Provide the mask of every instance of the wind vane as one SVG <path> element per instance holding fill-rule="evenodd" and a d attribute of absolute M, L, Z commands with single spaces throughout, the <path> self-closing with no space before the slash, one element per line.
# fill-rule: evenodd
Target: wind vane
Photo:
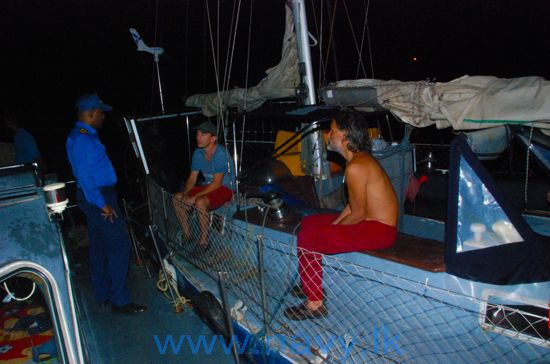
<path fill-rule="evenodd" d="M 155 64 L 159 91 L 161 107 L 163 115 L 165 112 L 162 87 L 161 82 L 159 66 L 159 56 L 165 53 L 163 47 L 151 47 L 147 46 L 135 28 L 130 28 L 129 30 L 137 46 L 137 52 L 144 52 L 149 53 L 153 55 Z"/>

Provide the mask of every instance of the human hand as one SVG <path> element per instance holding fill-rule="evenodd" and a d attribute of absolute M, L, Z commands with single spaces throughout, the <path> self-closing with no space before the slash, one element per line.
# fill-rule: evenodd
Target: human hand
<path fill-rule="evenodd" d="M 113 216 L 114 218 L 118 217 L 118 216 L 115 209 L 110 206 L 111 205 L 105 204 L 107 205 L 103 206 L 101 215 L 103 216 L 104 220 L 109 219 L 110 222 L 113 223 Z"/>
<path fill-rule="evenodd" d="M 184 196 L 184 201 L 186 204 L 193 205 L 195 204 L 196 198 L 195 196 Z"/>

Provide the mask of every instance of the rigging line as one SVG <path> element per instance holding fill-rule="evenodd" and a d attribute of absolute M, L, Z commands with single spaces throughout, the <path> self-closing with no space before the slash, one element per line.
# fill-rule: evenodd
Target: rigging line
<path fill-rule="evenodd" d="M 313 17 L 315 28 L 317 35 L 318 42 L 320 42 L 320 39 L 322 35 L 320 32 L 318 24 L 316 10 L 315 12 L 314 0 L 310 0 Z M 319 61 L 319 71 L 318 84 L 318 88 L 322 87 L 321 86 L 321 67 L 322 69 L 321 62 L 321 58 Z M 321 51 L 321 47 L 319 44 L 319 48 Z"/>
<path fill-rule="evenodd" d="M 202 57 L 202 64 L 205 65 L 206 63 L 207 43 L 206 39 L 207 37 L 207 33 L 206 28 L 207 30 L 206 11 L 206 5 L 203 12 L 203 45 L 202 43 L 203 48 Z M 205 93 L 207 88 L 206 85 L 206 72 L 202 72 L 202 81 L 203 83 L 202 92 Z"/>
<path fill-rule="evenodd" d="M 233 6 L 231 14 L 231 18 L 230 27 L 228 35 L 228 42 L 226 52 L 225 63 L 224 68 L 224 72 L 222 84 L 222 90 L 224 90 L 225 92 L 226 87 L 226 83 L 228 68 L 230 52 L 231 45 L 232 43 L 232 39 L 233 29 L 235 25 L 235 12 L 237 5 L 235 4 L 237 4 L 236 0 L 233 0 Z"/>
<path fill-rule="evenodd" d="M 216 33 L 217 31 L 216 46 L 216 60 L 218 72 L 219 72 L 220 67 L 220 63 L 219 59 L 220 55 L 220 0 L 218 0 L 217 3 L 217 28 Z M 218 87 L 218 92 L 220 91 L 219 88 L 219 84 Z M 219 79 L 219 74 L 217 76 Z"/>
<path fill-rule="evenodd" d="M 248 86 L 249 78 L 250 55 L 251 45 L 251 32 L 252 28 L 253 8 L 253 4 L 254 0 L 250 0 L 250 12 L 248 29 L 247 52 L 246 63 L 245 86 L 244 110 L 246 111 L 247 107 Z"/>
<path fill-rule="evenodd" d="M 189 31 L 189 0 L 185 0 L 185 40 L 184 47 L 186 58 L 189 53 L 188 51 L 189 47 L 189 35 L 188 37 Z M 186 60 L 184 68 L 184 95 L 187 95 L 188 91 L 188 63 Z"/>
<path fill-rule="evenodd" d="M 222 102 L 220 90 L 219 75 L 218 69 L 216 61 L 216 55 L 213 36 L 212 26 L 209 7 L 208 4 L 208 0 L 205 0 L 206 11 L 207 15 L 208 24 L 210 39 L 212 54 L 213 61 L 214 65 L 214 71 L 216 83 L 218 99 L 218 104 L 220 112 L 222 107 Z"/>
<path fill-rule="evenodd" d="M 362 60 L 362 56 L 364 47 L 365 40 L 365 36 L 367 25 L 368 13 L 370 2 L 370 0 L 368 0 L 368 6 L 365 1 L 366 0 L 362 0 L 365 7 L 365 18 L 362 32 L 360 50 L 360 57 Z M 356 79 L 359 78 L 360 63 L 358 61 L 356 72 Z M 366 74 L 365 77 L 367 77 Z"/>
<path fill-rule="evenodd" d="M 220 120 L 223 124 L 224 115 L 222 111 L 223 101 L 223 94 L 221 93 L 220 84 L 219 77 L 220 79 L 220 73 L 219 75 L 221 65 L 220 64 L 220 0 L 217 0 L 217 13 L 216 36 L 216 62 L 217 66 L 216 71 L 218 100 L 219 102 L 219 108 L 220 112 L 216 115 L 217 136 L 219 131 Z"/>
<path fill-rule="evenodd" d="M 240 16 L 240 11 L 242 2 L 243 1 L 239 0 L 237 8 L 236 21 L 234 15 L 231 22 L 232 24 L 233 36 L 233 43 L 231 49 L 231 55 L 229 58 L 229 43 L 228 47 L 226 59 L 226 63 L 227 77 L 225 83 L 226 88 L 224 88 L 224 91 L 229 88 L 229 82 L 233 63 L 234 55 L 234 51 L 236 42 L 236 38 Z M 225 128 L 225 123 L 223 119 L 222 120 L 221 126 L 225 137 L 224 142 L 226 150 L 228 150 L 227 136 L 227 132 Z M 231 165 L 230 158 L 228 158 L 228 173 L 233 166 Z M 233 143 L 236 143 L 237 136 L 233 135 Z M 229 68 L 227 68 L 227 59 L 229 59 Z M 229 41 L 231 41 L 231 35 L 230 33 Z M 232 184 L 235 181 L 231 181 Z M 234 29 L 233 27 L 234 23 Z"/>
<path fill-rule="evenodd" d="M 154 38 L 153 47 L 157 47 L 158 26 L 159 14 L 159 0 L 156 0 L 155 11 L 154 33 Z M 150 112 L 152 115 L 153 111 L 153 94 L 155 82 L 155 73 L 156 67 L 155 62 L 153 62 L 152 67 L 152 76 L 150 98 Z"/>
<path fill-rule="evenodd" d="M 229 58 L 229 67 L 227 77 L 226 86 L 226 90 L 229 90 L 229 84 L 231 76 L 234 57 L 234 54 L 238 29 L 239 22 L 240 18 L 240 12 L 241 8 L 242 0 L 239 0 L 238 5 L 235 26 L 233 30 L 234 32 L 233 37 L 233 41 L 231 49 L 231 55 Z"/>
<path fill-rule="evenodd" d="M 366 21 L 367 41 L 369 54 L 369 58 L 371 70 L 371 76 L 374 80 L 375 77 L 374 72 L 373 60 L 371 43 L 370 30 L 369 24 L 368 21 L 368 15 L 370 7 L 370 0 L 368 0 L 366 14 Z"/>
<path fill-rule="evenodd" d="M 350 28 L 354 42 L 356 49 L 357 53 L 358 51 L 359 62 L 363 71 L 363 73 L 366 78 L 366 70 L 365 70 L 358 44 L 357 39 L 355 32 L 353 28 L 353 24 L 350 16 L 349 11 L 346 0 L 343 0 L 343 3 L 347 18 Z"/>
<path fill-rule="evenodd" d="M 532 139 L 533 135 L 534 123 L 531 123 L 531 124 L 528 143 L 527 147 L 526 158 L 525 180 L 524 183 L 524 209 L 528 208 L 527 207 L 528 197 L 528 193 L 529 171 L 529 167 L 530 153 L 532 146 Z"/>
<path fill-rule="evenodd" d="M 244 109 L 243 122 L 241 128 L 241 144 L 239 156 L 239 165 L 238 163 L 239 170 L 238 172 L 240 176 L 242 169 L 243 159 L 244 137 L 246 121 L 247 100 L 248 94 L 249 71 L 250 61 L 251 39 L 252 22 L 253 14 L 253 4 L 254 0 L 250 0 L 250 10 L 248 30 L 247 52 L 246 63 L 245 86 L 244 105 Z"/>
<path fill-rule="evenodd" d="M 325 8 L 324 1 L 326 0 L 320 0 L 320 6 L 321 4 L 320 13 L 320 29 L 319 52 L 319 65 L 320 63 L 319 72 L 319 81 L 321 86 L 325 86 L 326 84 L 325 80 L 321 81 L 321 70 L 324 75 L 326 73 L 325 68 L 326 70 L 327 66 L 323 61 L 323 43 L 324 45 L 323 38 L 324 31 L 323 33 L 324 25 L 324 6 Z"/>
<path fill-rule="evenodd" d="M 330 27 L 329 36 L 327 44 L 327 50 L 325 60 L 325 64 L 328 64 L 328 58 L 330 54 L 330 51 L 332 47 L 329 45 L 331 45 L 334 29 L 334 23 L 336 15 L 336 11 L 338 3 L 338 0 L 335 0 L 334 7 L 332 12 L 332 16 L 330 19 L 330 23 L 331 21 Z M 326 74 L 327 70 L 325 67 L 323 78 L 325 83 L 326 83 Z"/>

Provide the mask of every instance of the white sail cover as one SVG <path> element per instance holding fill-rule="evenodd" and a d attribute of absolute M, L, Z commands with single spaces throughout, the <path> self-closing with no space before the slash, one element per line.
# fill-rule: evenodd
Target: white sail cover
<path fill-rule="evenodd" d="M 335 104 L 335 100 L 330 100 L 332 90 L 344 91 L 348 89 L 371 87 L 376 90 L 377 103 L 394 114 L 403 121 L 417 127 L 423 127 L 434 125 L 440 129 L 451 127 L 456 130 L 483 129 L 508 124 L 533 123 L 535 127 L 543 129 L 546 134 L 550 129 L 550 82 L 540 77 L 526 77 L 506 79 L 489 76 L 464 76 L 449 82 L 406 82 L 391 80 L 386 81 L 373 79 L 347 80 L 338 82 L 327 87 L 324 93 L 326 103 Z M 369 110 L 369 107 L 358 105 L 357 109 Z"/>
<path fill-rule="evenodd" d="M 295 89 L 299 83 L 298 62 L 298 54 L 292 12 L 288 6 L 285 6 L 286 10 L 286 19 L 285 32 L 283 40 L 282 55 L 280 63 L 266 71 L 267 76 L 256 85 L 247 89 L 243 88 L 236 88 L 224 91 L 206 94 L 196 94 L 189 97 L 186 101 L 186 106 L 195 107 L 200 107 L 204 116 L 215 116 L 229 107 L 236 107 L 242 110 L 248 111 L 256 109 L 263 104 L 266 100 L 294 96 L 295 94 Z"/>

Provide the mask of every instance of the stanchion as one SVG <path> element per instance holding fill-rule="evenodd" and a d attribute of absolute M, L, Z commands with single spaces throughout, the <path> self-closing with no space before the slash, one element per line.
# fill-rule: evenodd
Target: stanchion
<path fill-rule="evenodd" d="M 169 290 L 172 301 L 172 302 L 176 302 L 176 298 L 172 288 L 171 280 L 165 268 L 163 258 L 160 252 L 157 241 L 156 236 L 153 225 L 149 225 L 149 229 L 156 252 L 159 260 L 159 265 L 160 263 L 162 273 L 167 283 L 168 289 Z M 175 308 L 176 312 L 182 312 L 177 310 L 180 309 L 176 306 Z"/>
<path fill-rule="evenodd" d="M 236 337 L 235 337 L 233 328 L 232 321 L 229 304 L 226 291 L 225 282 L 227 276 L 227 272 L 218 272 L 219 284 L 220 291 L 225 315 L 226 323 L 232 345 L 232 351 L 235 363 L 240 364 L 239 355 L 237 349 Z"/>

